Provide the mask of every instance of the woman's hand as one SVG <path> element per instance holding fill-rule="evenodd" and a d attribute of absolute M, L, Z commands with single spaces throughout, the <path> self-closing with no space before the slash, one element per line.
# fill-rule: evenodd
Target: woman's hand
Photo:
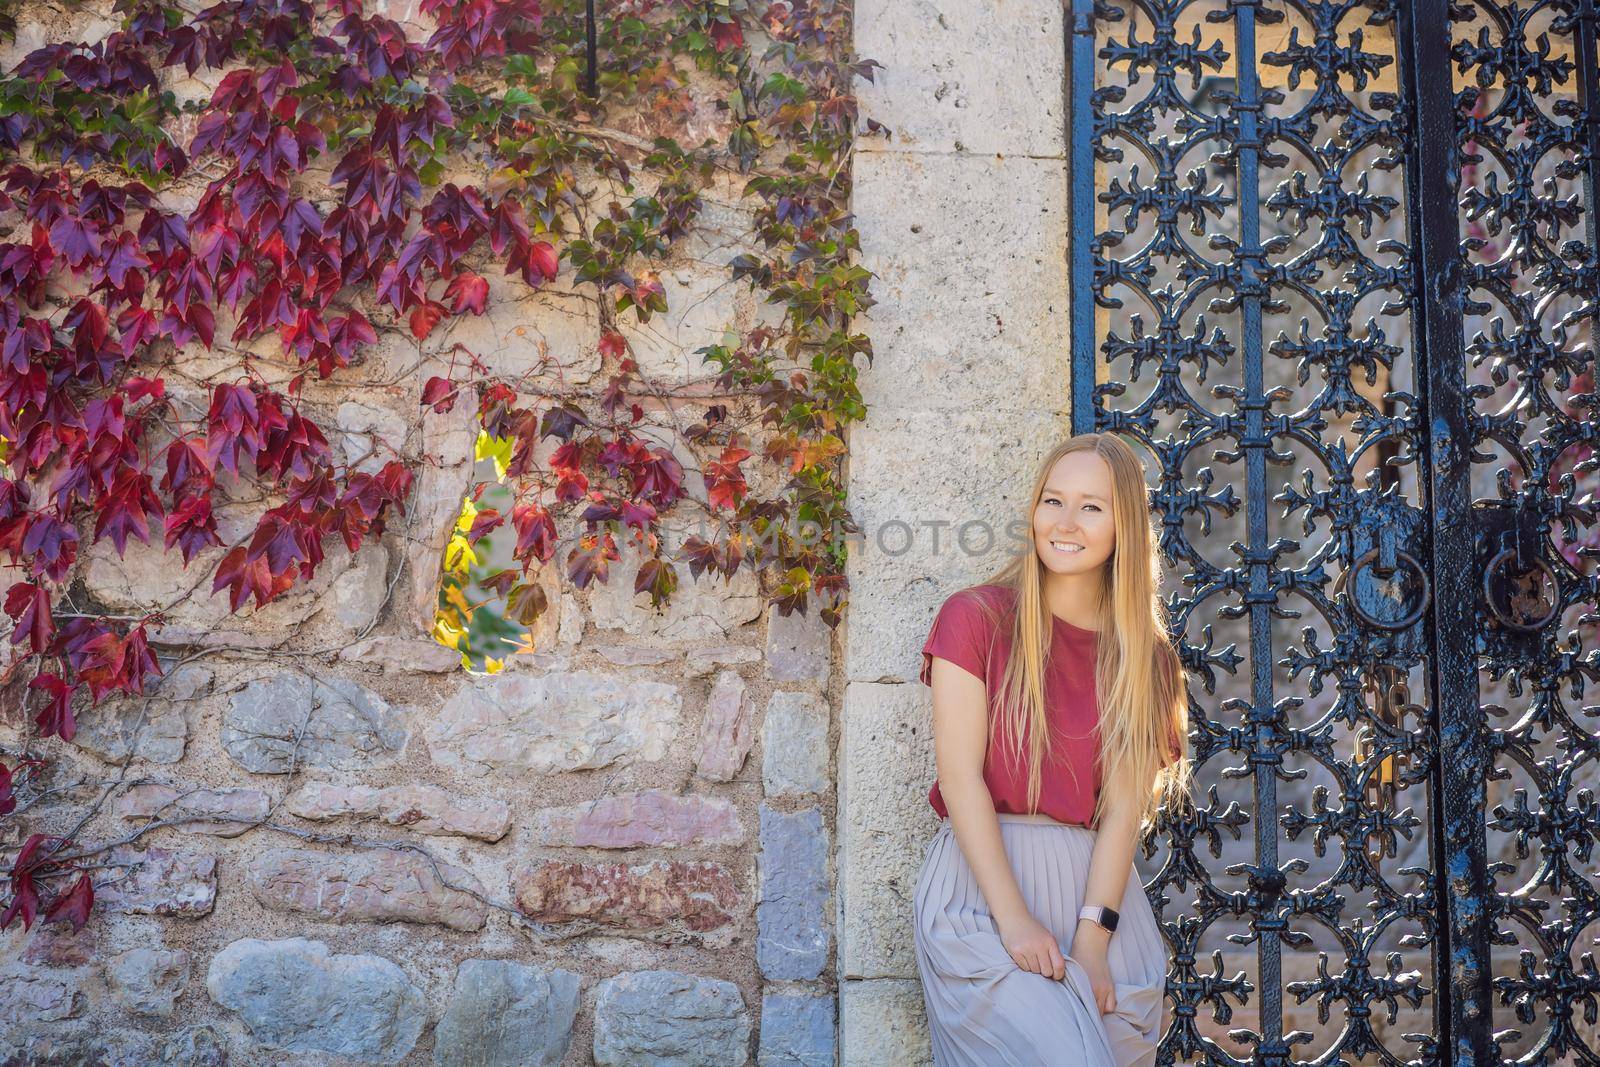
<path fill-rule="evenodd" d="M 1065 961 L 1058 943 L 1049 930 L 1030 915 L 1025 914 L 1007 923 L 999 924 L 999 932 L 1003 945 L 1013 960 L 1021 969 L 1060 981 L 1065 976 Z"/>
<path fill-rule="evenodd" d="M 1115 1011 L 1115 994 L 1108 961 L 1108 950 L 1110 935 L 1104 928 L 1087 920 L 1080 920 L 1075 932 L 1071 953 L 1073 959 L 1080 963 L 1088 974 L 1099 1011 L 1104 1015 Z"/>

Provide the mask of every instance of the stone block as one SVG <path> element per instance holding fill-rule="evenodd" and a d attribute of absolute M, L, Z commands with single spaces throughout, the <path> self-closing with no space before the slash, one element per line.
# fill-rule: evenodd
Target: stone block
<path fill-rule="evenodd" d="M 463 678 L 456 692 L 437 713 L 425 735 L 435 764 L 479 776 L 493 772 L 517 776 L 596 768 L 664 757 L 681 714 L 681 696 L 675 686 L 651 681 L 636 681 L 613 675 L 581 671 L 534 675 L 515 673 Z"/>
<path fill-rule="evenodd" d="M 828 745 L 829 709 L 825 700 L 816 694 L 780 691 L 773 694 L 768 703 L 763 726 L 763 751 L 762 774 L 765 792 L 769 796 L 825 792 L 830 783 L 830 755 Z"/>
<path fill-rule="evenodd" d="M 360 1063 L 393 1065 L 402 1062 L 414 1046 L 427 1019 L 427 1002 L 421 990 L 391 961 L 375 955 L 330 953 L 325 943 L 299 938 L 271 941 L 249 938 L 233 941 L 211 960 L 206 983 L 213 1001 L 237 1014 L 260 1046 L 282 1052 L 343 1056 Z"/>
<path fill-rule="evenodd" d="M 119 1007 L 135 1014 L 159 1017 L 171 1016 L 175 1002 L 190 981 L 190 958 L 188 952 L 148 947 L 138 947 L 119 954 L 106 961 L 107 982 L 113 998 Z"/>
<path fill-rule="evenodd" d="M 659 789 L 599 797 L 594 801 L 536 812 L 531 826 L 533 840 L 542 845 L 602 848 L 674 847 L 731 845 L 741 843 L 747 835 L 732 803 L 725 799 L 700 795 L 675 795 Z"/>
<path fill-rule="evenodd" d="M 313 821 L 324 821 L 346 816 L 375 821 L 429 835 L 458 835 L 497 842 L 510 828 L 510 808 L 505 802 L 490 798 L 462 796 L 438 787 L 416 783 L 382 788 L 326 782 L 307 782 L 286 800 L 286 808 L 294 815 Z"/>
<path fill-rule="evenodd" d="M 0 975 L 0 1036 L 13 1028 L 21 1029 L 32 1024 L 55 1022 L 75 1018 L 83 1014 L 88 1004 L 76 973 L 66 971 L 47 973 L 31 968 L 20 968 L 13 965 Z"/>
<path fill-rule="evenodd" d="M 696 774 L 714 781 L 730 781 L 739 773 L 753 742 L 753 710 L 743 679 L 735 672 L 723 671 L 717 677 L 709 694 L 702 720 L 699 746 L 696 757 Z"/>
<path fill-rule="evenodd" d="M 171 784 L 147 782 L 133 786 L 117 799 L 114 810 L 120 817 L 130 820 L 159 821 L 180 818 L 202 820 L 180 824 L 174 828 L 184 832 L 226 837 L 237 836 L 266 819 L 272 800 L 264 791 L 246 788 L 203 789 L 179 787 Z"/>
<path fill-rule="evenodd" d="M 922 685 L 881 685 L 853 682 L 847 687 L 842 722 L 839 885 L 844 904 L 840 935 L 841 973 L 846 978 L 916 978 L 910 905 L 928 841 L 938 824 L 926 795 L 936 778 L 931 735 L 931 703 Z"/>
<path fill-rule="evenodd" d="M 183 758 L 189 737 L 189 726 L 182 708 L 159 700 L 151 700 L 146 709 L 140 710 L 144 700 L 116 700 L 95 708 L 86 708 L 77 719 L 77 729 L 72 744 L 110 763 L 121 763 L 131 757 L 162 765 L 177 763 Z"/>
<path fill-rule="evenodd" d="M 819 808 L 786 815 L 763 806 L 760 813 L 760 899 L 757 909 L 757 958 L 762 974 L 770 980 L 809 980 L 819 977 L 827 961 L 830 938 L 827 922 L 828 902 L 828 837 Z"/>
<path fill-rule="evenodd" d="M 699 647 L 690 652 L 685 663 L 685 674 L 691 677 L 709 677 L 721 667 L 728 667 L 757 662 L 763 657 L 761 651 L 749 646 L 733 645 Z"/>
<path fill-rule="evenodd" d="M 863 139 L 857 154 L 910 152 L 1061 156 L 1064 151 L 1063 91 L 1065 64 L 1062 5 L 1041 0 L 998 0 L 991 4 L 969 6 L 921 4 L 906 9 L 893 3 L 876 3 L 855 8 L 854 47 L 860 56 L 879 59 L 887 68 L 875 70 L 872 80 L 856 80 L 863 122 L 870 117 L 892 129 L 892 139 Z M 900 56 L 917 57 L 915 62 L 895 61 Z M 872 218 L 857 207 L 858 217 Z"/>
<path fill-rule="evenodd" d="M 827 683 L 831 659 L 831 630 L 820 616 L 820 608 L 814 603 L 809 605 L 805 614 L 795 611 L 785 617 L 775 606 L 768 609 L 765 654 L 768 674 L 774 681 Z"/>
<path fill-rule="evenodd" d="M 106 856 L 107 869 L 96 874 L 95 905 L 107 912 L 187 917 L 197 917 L 212 912 L 216 893 L 216 857 L 210 854 L 153 847 L 142 851 L 120 845 Z"/>
<path fill-rule="evenodd" d="M 245 878 L 253 895 L 264 906 L 275 911 L 313 916 L 328 922 L 390 922 L 433 923 L 464 931 L 482 930 L 488 913 L 480 885 L 470 873 L 441 861 L 437 866 L 415 853 L 378 850 L 327 852 L 284 848 L 268 850 L 251 860 Z"/>
<path fill-rule="evenodd" d="M 394 764 L 405 746 L 407 731 L 404 715 L 371 691 L 343 678 L 314 679 L 297 671 L 287 670 L 257 677 L 232 694 L 223 715 L 221 742 L 230 757 L 250 772 L 285 775 L 307 767 L 363 771 Z"/>
<path fill-rule="evenodd" d="M 991 432 L 1006 434 L 1009 412 L 1067 411 L 1070 403 L 1067 171 L 1061 159 L 991 158 L 866 152 L 857 156 L 852 200 L 861 219 L 861 263 L 874 272 L 873 293 L 877 303 L 855 322 L 873 340 L 874 360 L 861 368 L 859 383 L 872 417 L 851 430 L 851 492 L 859 479 L 853 462 L 864 453 L 854 438 L 858 429 L 876 424 L 881 416 L 916 410 L 977 416 L 984 422 L 984 434 L 950 434 L 941 446 L 961 449 L 965 465 L 994 478 L 997 472 L 978 458 L 981 452 L 1008 458 Z M 896 484 L 912 498 L 921 500 L 922 480 Z M 907 456 L 927 476 L 942 478 L 946 473 Z"/>
<path fill-rule="evenodd" d="M 594 1062 L 601 1067 L 736 1067 L 748 1062 L 751 1023 L 740 992 L 732 982 L 669 971 L 642 971 L 621 974 L 601 982 L 595 1003 Z"/>
<path fill-rule="evenodd" d="M 596 932 L 629 936 L 662 942 L 706 942 L 732 928 L 741 896 L 732 875 L 722 865 L 706 861 L 689 862 L 672 860 L 639 864 L 548 862 L 520 870 L 512 880 L 513 901 L 520 912 L 556 937 Z"/>
<path fill-rule="evenodd" d="M 468 959 L 458 964 L 453 996 L 433 1035 L 435 1067 L 555 1067 L 566 1055 L 578 1006 L 580 976 L 567 970 L 546 970 L 506 960 Z"/>
<path fill-rule="evenodd" d="M 832 1067 L 835 1063 L 836 1033 L 836 1007 L 833 997 L 803 994 L 767 993 L 762 998 L 761 1021 L 757 1061 L 758 1067 Z"/>
<path fill-rule="evenodd" d="M 433 640 L 392 635 L 381 635 L 363 640 L 340 650 L 338 657 L 341 662 L 381 668 L 385 674 L 424 673 L 437 674 L 454 672 L 462 669 L 460 653 Z"/>
<path fill-rule="evenodd" d="M 915 980 L 874 980 L 841 982 L 840 1001 L 842 1045 L 841 1067 L 923 1067 L 933 1062 L 927 1029 L 924 1004 L 920 982 Z"/>

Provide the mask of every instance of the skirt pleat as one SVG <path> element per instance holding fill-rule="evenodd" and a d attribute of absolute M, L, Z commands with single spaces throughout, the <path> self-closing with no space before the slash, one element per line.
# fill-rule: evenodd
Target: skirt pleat
<path fill-rule="evenodd" d="M 946 819 L 928 846 L 914 897 L 916 954 L 928 1019 L 934 1063 L 940 1067 L 1029 1067 L 1070 1064 L 1085 1067 L 1147 1067 L 1153 1063 L 1163 1027 L 1167 959 L 1165 947 L 1137 872 L 1131 870 L 1117 928 L 1108 944 L 1108 963 L 1117 1001 L 1113 1013 L 1099 1013 L 1087 971 L 1070 953 L 1087 882 L 1096 831 L 1039 816 L 999 815 L 1000 831 L 1007 856 L 1030 913 L 1053 933 L 1067 962 L 1062 982 L 1020 969 L 1006 951 L 973 874 Z"/>

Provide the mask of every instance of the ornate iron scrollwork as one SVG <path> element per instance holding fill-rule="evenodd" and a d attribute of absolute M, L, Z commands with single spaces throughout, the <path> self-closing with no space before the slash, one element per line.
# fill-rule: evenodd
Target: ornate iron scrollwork
<path fill-rule="evenodd" d="M 1599 737 L 1583 692 L 1599 680 L 1595 515 L 1577 480 L 1600 450 L 1594 340 L 1600 331 L 1600 0 L 1068 0 L 1073 429 L 1121 432 L 1149 451 L 1163 555 L 1175 573 L 1167 606 L 1195 691 L 1190 714 L 1200 793 L 1194 813 L 1159 826 L 1164 858 L 1146 885 L 1172 951 L 1173 1020 L 1160 1063 L 1600 1064 L 1600 976 L 1589 953 L 1600 925 Z M 1318 941 L 1314 970 L 1299 958 Z"/>

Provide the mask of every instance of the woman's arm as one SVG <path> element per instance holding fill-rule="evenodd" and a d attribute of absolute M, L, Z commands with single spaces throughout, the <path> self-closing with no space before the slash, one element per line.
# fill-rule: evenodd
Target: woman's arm
<path fill-rule="evenodd" d="M 1065 975 L 1065 961 L 1055 937 L 1029 913 L 1005 852 L 993 801 L 982 774 L 988 739 L 988 711 L 984 683 L 966 670 L 936 655 L 932 660 L 933 722 L 936 762 L 940 792 L 949 815 L 952 831 L 975 877 L 1008 952 L 1021 969 L 1059 980 Z"/>
<path fill-rule="evenodd" d="M 1124 783 L 1104 782 L 1102 789 L 1110 790 L 1097 829 L 1096 841 L 1092 851 L 1084 903 L 1120 911 L 1131 876 L 1139 826 L 1137 795 Z M 1075 929 L 1071 954 L 1089 973 L 1101 1013 L 1109 1013 L 1115 1009 L 1114 986 L 1109 972 L 1108 955 L 1111 932 L 1091 920 L 1079 919 Z M 1155 787 L 1153 779 L 1145 784 L 1146 789 Z"/>

